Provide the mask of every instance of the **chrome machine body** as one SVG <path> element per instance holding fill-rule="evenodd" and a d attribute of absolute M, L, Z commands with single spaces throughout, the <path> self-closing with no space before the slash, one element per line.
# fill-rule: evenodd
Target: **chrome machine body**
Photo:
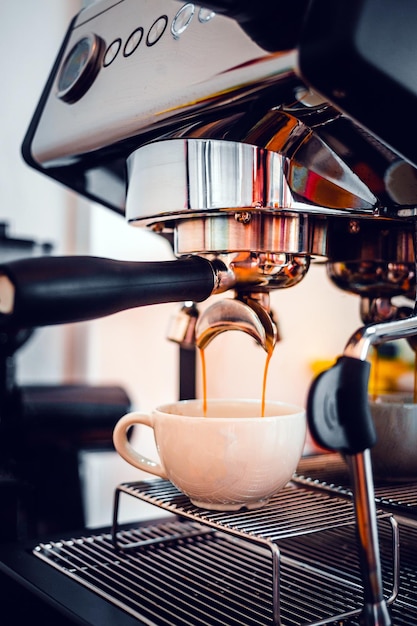
<path fill-rule="evenodd" d="M 232 273 L 224 288 L 235 287 L 240 301 L 251 300 L 250 295 L 297 284 L 307 272 L 311 258 L 328 259 L 330 277 L 342 288 L 351 290 L 367 299 L 414 293 L 413 225 L 409 221 L 417 196 L 417 174 L 412 164 L 316 92 L 303 77 L 303 53 L 311 64 L 308 53 L 280 49 L 278 31 L 276 52 L 268 52 L 250 38 L 235 20 L 197 5 L 160 0 L 151 2 L 124 1 L 95 3 L 74 19 L 25 142 L 24 155 L 31 165 L 91 198 L 126 216 L 130 223 L 173 235 L 176 256 L 193 254 L 224 260 Z M 385 218 L 395 222 L 387 234 Z M 372 218 L 372 224 L 361 225 L 360 219 Z M 383 309 L 373 302 L 366 310 Z"/>

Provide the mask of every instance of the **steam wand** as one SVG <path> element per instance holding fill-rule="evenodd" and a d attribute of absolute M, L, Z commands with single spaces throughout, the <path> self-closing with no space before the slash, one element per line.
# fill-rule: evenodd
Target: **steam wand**
<path fill-rule="evenodd" d="M 366 360 L 371 346 L 402 338 L 408 338 L 417 334 L 417 314 L 408 318 L 366 326 L 355 332 L 346 345 L 343 356 L 339 358 L 334 366 L 317 377 L 310 390 L 307 403 L 307 416 L 312 436 L 322 447 L 342 453 L 345 457 L 349 467 L 353 482 L 353 491 L 364 592 L 364 606 L 362 614 L 363 623 L 369 626 L 391 626 L 391 620 L 383 593 L 377 524 L 375 498 L 370 449 L 376 443 L 376 434 L 368 403 L 368 385 L 370 365 Z"/>

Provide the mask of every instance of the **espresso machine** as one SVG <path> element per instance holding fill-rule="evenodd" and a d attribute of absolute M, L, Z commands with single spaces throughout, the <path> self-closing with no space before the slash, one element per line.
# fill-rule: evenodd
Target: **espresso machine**
<path fill-rule="evenodd" d="M 363 623 L 375 626 L 417 622 L 417 604 L 412 600 L 397 600 L 400 565 L 398 527 L 390 506 L 377 508 L 370 452 L 376 439 L 367 399 L 370 348 L 404 337 L 413 348 L 417 327 L 414 305 L 416 296 L 415 217 L 417 198 L 417 151 L 414 132 L 417 91 L 414 69 L 416 6 L 411 0 L 393 3 L 388 0 L 300 0 L 292 3 L 209 1 L 204 6 L 170 0 L 100 0 L 74 16 L 22 146 L 27 164 L 89 199 L 125 217 L 132 226 L 146 228 L 170 240 L 176 259 L 172 261 L 139 263 L 81 256 L 38 258 L 11 262 L 0 267 L 0 313 L 3 327 L 25 328 L 92 319 L 129 308 L 167 302 L 183 303 L 171 337 L 181 345 L 203 348 L 220 333 L 236 329 L 249 334 L 268 353 L 280 337 L 268 298 L 272 290 L 297 286 L 313 263 L 325 263 L 330 281 L 358 298 L 363 327 L 353 333 L 335 366 L 314 380 L 306 404 L 312 436 L 321 447 L 340 455 L 349 475 L 350 489 L 335 488 L 326 516 L 331 519 L 338 506 L 352 505 L 363 602 L 358 608 L 289 620 L 273 582 L 273 616 L 218 623 Z M 378 518 L 390 517 L 394 590 L 388 599 L 383 582 Z M 195 617 L 174 621 L 141 613 L 119 598 L 115 603 L 129 624 L 215 623 Z M 308 468 L 295 477 L 291 493 L 320 490 L 329 497 L 329 479 L 316 480 Z M 200 524 L 187 529 L 187 538 L 219 530 L 218 523 L 181 505 L 180 515 Z M 176 503 L 142 492 L 140 496 L 178 515 Z M 117 513 L 118 491 L 115 500 L 115 517 L 111 545 L 115 551 L 128 549 L 118 541 Z M 50 544 L 39 544 L 25 559 L 47 558 Z M 273 581 L 277 580 L 282 561 L 272 541 Z M 17 558 L 8 551 L 3 570 L 16 572 Z M 195 304 L 224 293 L 199 315 Z M 89 581 L 80 592 L 83 597 L 98 587 Z M 403 536 L 412 535 L 413 522 L 407 522 Z M 107 588 L 98 595 L 111 603 L 111 594 Z M 135 485 L 120 490 L 137 497 Z M 310 569 L 310 580 L 320 572 L 319 564 Z M 53 552 L 53 570 L 59 569 L 57 552 Z M 282 547 L 295 532 L 276 542 Z M 220 530 L 230 532 L 229 520 Z M 341 577 L 332 571 L 332 582 Z"/>

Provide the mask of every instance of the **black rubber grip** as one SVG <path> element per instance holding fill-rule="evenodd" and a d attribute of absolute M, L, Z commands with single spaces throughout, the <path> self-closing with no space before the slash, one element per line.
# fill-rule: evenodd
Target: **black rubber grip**
<path fill-rule="evenodd" d="M 368 400 L 368 386 L 370 367 L 369 362 L 349 357 L 341 356 L 333 367 L 319 375 L 313 383 L 308 395 L 307 406 L 307 418 L 311 434 L 317 443 L 322 447 L 348 454 L 355 454 L 371 447 L 376 443 L 376 435 Z"/>
<path fill-rule="evenodd" d="M 13 328 L 29 328 L 83 321 L 98 318 L 131 308 L 153 304 L 191 300 L 197 302 L 204 300 L 211 294 L 214 286 L 214 273 L 210 262 L 200 257 L 189 257 L 179 260 L 159 262 L 128 262 L 88 256 L 54 257 L 49 256 L 19 260 L 0 266 L 0 273 L 8 276 L 15 288 L 14 311 L 1 317 L 1 325 Z"/>
<path fill-rule="evenodd" d="M 204 3 L 204 7 L 235 20 L 255 43 L 267 51 L 274 52 L 289 50 L 297 47 L 301 29 L 306 12 L 310 0 L 259 0 L 255 2 L 251 0 L 209 0 Z"/>

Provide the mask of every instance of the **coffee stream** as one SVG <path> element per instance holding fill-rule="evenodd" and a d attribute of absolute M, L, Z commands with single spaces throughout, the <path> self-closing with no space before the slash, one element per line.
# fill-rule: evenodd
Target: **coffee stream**
<path fill-rule="evenodd" d="M 262 389 L 261 406 L 261 417 L 264 417 L 265 413 L 266 392 L 267 378 L 269 367 L 270 362 L 273 352 L 273 348 L 271 348 L 267 353 L 267 355 L 264 369 Z"/>
<path fill-rule="evenodd" d="M 205 353 L 205 348 L 199 348 L 200 357 L 201 361 L 202 377 L 203 401 L 203 412 L 204 416 L 207 416 L 207 371 Z M 266 391 L 267 382 L 267 378 L 269 367 L 270 362 L 273 352 L 273 347 L 272 345 L 268 348 L 267 355 L 264 369 L 262 386 L 261 407 L 261 417 L 264 417 L 265 413 Z"/>
<path fill-rule="evenodd" d="M 207 375 L 206 368 L 205 349 L 200 348 L 199 351 L 201 360 L 202 376 L 203 398 L 203 413 L 206 418 L 207 414 Z"/>

